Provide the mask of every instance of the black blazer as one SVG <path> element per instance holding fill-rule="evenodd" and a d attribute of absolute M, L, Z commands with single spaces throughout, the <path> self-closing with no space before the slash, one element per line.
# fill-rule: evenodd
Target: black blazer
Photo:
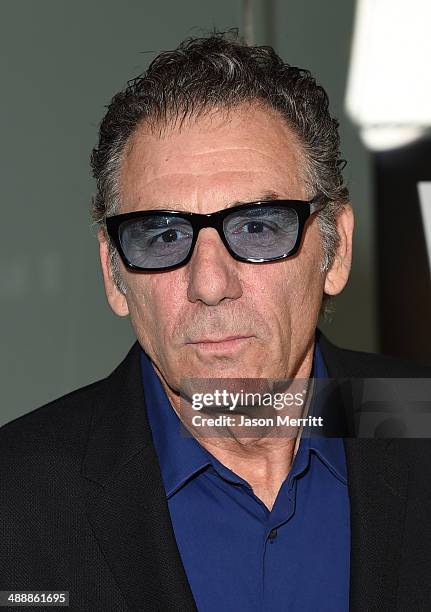
<path fill-rule="evenodd" d="M 133 611 L 190 612 L 196 608 L 175 540 L 158 464 L 147 420 L 140 374 L 139 346 L 136 342 L 122 363 L 107 378 L 80 389 L 8 423 L 0 429 L 0 590 L 53 590 L 70 592 L 70 610 L 80 612 L 128 612 Z M 431 611 L 431 442 L 427 440 L 345 439 L 351 507 L 351 575 L 350 608 L 353 612 Z M 340 349 L 320 334 L 321 349 L 331 377 L 431 377 L 431 370 L 387 357 Z M 347 427 L 351 425 L 351 409 L 346 399 L 345 416 Z M 28 611 L 46 608 L 26 607 Z"/>

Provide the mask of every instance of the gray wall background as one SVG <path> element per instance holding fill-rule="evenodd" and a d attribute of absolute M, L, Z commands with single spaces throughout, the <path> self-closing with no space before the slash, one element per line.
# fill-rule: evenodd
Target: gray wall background
<path fill-rule="evenodd" d="M 203 1 L 97 0 L 3 0 L 0 26 L 1 112 L 1 204 L 0 279 L 1 341 L 0 360 L 2 387 L 0 425 L 72 390 L 106 376 L 120 361 L 135 339 L 128 320 L 116 318 L 105 299 L 98 259 L 97 241 L 89 218 L 89 204 L 94 188 L 88 162 L 105 106 L 126 81 L 140 73 L 158 52 L 175 47 L 183 38 L 211 28 L 242 27 L 240 0 Z M 290 0 L 266 2 L 253 0 L 256 44 L 271 43 L 287 62 L 311 69 L 330 95 L 333 113 L 340 118 L 343 154 L 350 161 L 346 171 L 356 213 L 355 251 L 352 276 L 347 289 L 338 299 L 332 323 L 321 326 L 333 341 L 353 349 L 376 350 L 373 226 L 368 161 L 355 129 L 343 115 L 343 101 L 353 16 L 353 0 Z"/>

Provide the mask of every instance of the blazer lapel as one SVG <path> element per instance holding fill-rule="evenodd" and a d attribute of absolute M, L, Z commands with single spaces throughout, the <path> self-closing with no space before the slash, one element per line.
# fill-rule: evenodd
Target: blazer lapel
<path fill-rule="evenodd" d="M 351 545 L 350 608 L 351 612 L 390 611 L 396 610 L 397 589 L 407 497 L 408 467 L 404 461 L 400 441 L 391 439 L 354 439 L 354 403 L 352 397 L 352 387 L 349 380 L 355 377 L 354 370 L 360 371 L 363 378 L 377 376 L 377 373 L 364 371 L 366 360 L 361 360 L 357 367 L 351 362 L 355 354 L 349 353 L 350 364 L 347 368 L 342 350 L 332 344 L 319 332 L 319 341 L 330 377 L 338 379 L 340 392 L 343 399 L 346 421 L 349 425 L 349 438 L 344 438 L 348 476 L 348 483 L 351 513 Z"/>
<path fill-rule="evenodd" d="M 402 455 L 397 440 L 356 439 L 345 439 L 349 491 L 351 510 L 351 567 L 350 590 L 350 608 L 351 612 L 392 611 L 396 610 L 397 588 L 407 495 L 408 468 L 401 460 Z"/>
<path fill-rule="evenodd" d="M 141 382 L 139 355 L 140 348 L 137 342 L 124 361 L 104 382 L 105 387 L 99 394 L 94 408 L 91 430 L 81 473 L 87 481 L 86 515 L 106 561 L 127 603 L 131 610 L 195 611 L 196 607 L 175 540 L 160 472 L 147 419 Z"/>

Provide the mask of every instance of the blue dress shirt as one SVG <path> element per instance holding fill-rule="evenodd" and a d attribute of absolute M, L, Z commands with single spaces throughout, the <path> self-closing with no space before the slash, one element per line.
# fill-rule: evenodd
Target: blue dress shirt
<path fill-rule="evenodd" d="M 260 500 L 247 482 L 221 463 L 194 438 L 182 435 L 180 421 L 168 399 L 147 355 L 142 350 L 141 359 L 145 398 L 154 444 L 159 461 L 175 537 L 196 604 L 200 612 L 347 612 L 349 607 L 350 549 L 350 513 L 344 445 L 342 438 L 309 437 L 303 436 L 289 473 L 281 487 L 271 511 Z M 312 376 L 326 379 L 328 373 L 316 340 Z M 309 412 L 316 415 L 316 408 L 312 401 Z"/>

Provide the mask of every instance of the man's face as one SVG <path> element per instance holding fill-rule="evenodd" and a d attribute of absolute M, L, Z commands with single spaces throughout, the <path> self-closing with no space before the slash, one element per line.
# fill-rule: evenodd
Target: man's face
<path fill-rule="evenodd" d="M 134 273 L 120 267 L 128 291 L 124 297 L 114 286 L 109 271 L 106 243 L 100 233 L 101 255 L 108 298 L 113 309 L 119 315 L 129 315 L 139 341 L 170 388 L 178 392 L 181 378 L 238 377 L 287 378 L 295 376 L 308 376 L 311 365 L 314 333 L 327 275 L 320 272 L 322 249 L 316 219 L 312 218 L 307 226 L 300 251 L 293 258 L 261 264 L 238 262 L 231 257 L 214 228 L 201 229 L 190 263 L 178 269 L 160 273 Z M 293 133 L 279 116 L 268 110 L 242 107 L 231 112 L 229 118 L 220 113 L 185 124 L 181 130 L 166 130 L 160 138 L 141 126 L 131 137 L 121 171 L 120 186 L 123 212 L 151 209 L 170 209 L 201 213 L 211 213 L 240 202 L 257 201 L 274 192 L 279 199 L 310 199 L 303 182 L 304 165 L 301 149 Z"/>

